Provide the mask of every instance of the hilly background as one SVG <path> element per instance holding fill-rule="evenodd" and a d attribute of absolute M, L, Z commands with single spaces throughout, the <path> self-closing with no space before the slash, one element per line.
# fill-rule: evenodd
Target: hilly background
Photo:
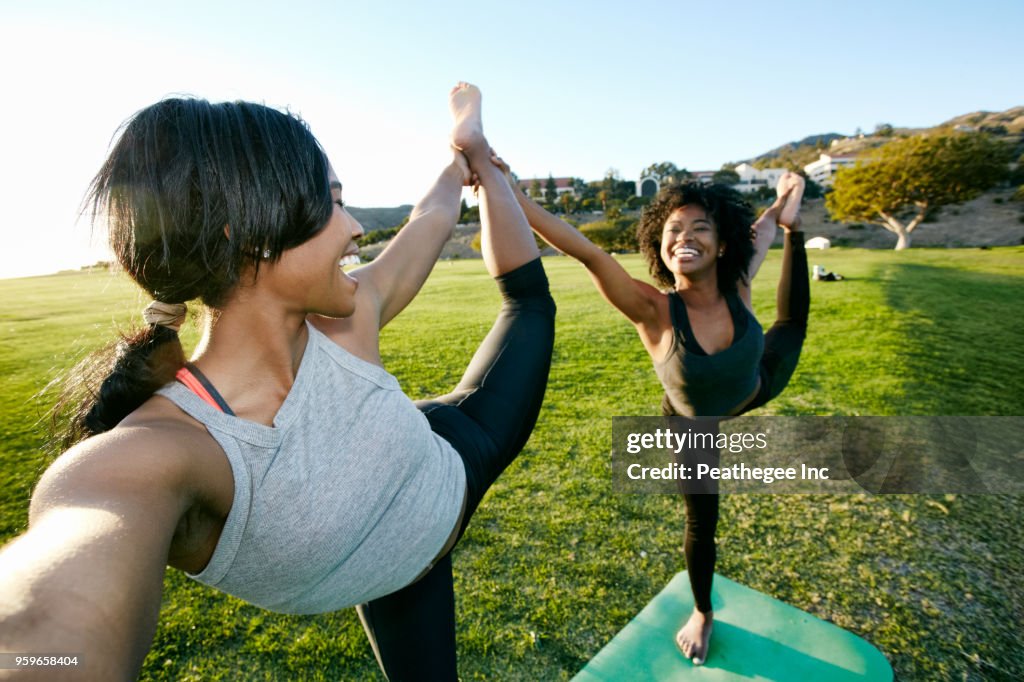
<path fill-rule="evenodd" d="M 760 168 L 779 167 L 798 169 L 817 159 L 823 150 L 835 154 L 858 154 L 886 143 L 895 136 L 954 129 L 958 126 L 966 126 L 1002 138 L 1016 147 L 1015 159 L 1024 154 L 1024 105 L 999 112 L 978 111 L 961 115 L 929 128 L 904 128 L 880 123 L 874 131 L 856 131 L 851 136 L 833 132 L 810 135 L 800 140 L 787 143 L 757 156 L 727 164 L 731 167 L 745 162 Z M 935 218 L 919 227 L 914 236 L 914 246 L 977 247 L 1024 244 L 1024 204 L 1011 200 L 1013 189 L 1001 189 L 988 192 L 970 202 L 945 209 Z M 827 236 L 835 246 L 854 246 L 870 248 L 893 248 L 896 237 L 879 226 L 867 224 L 849 224 L 832 222 L 825 211 L 823 199 L 807 200 L 803 213 L 806 236 Z M 359 220 L 367 232 L 394 227 L 410 214 L 412 205 L 387 208 L 349 208 L 350 213 Z M 443 258 L 479 256 L 469 245 L 478 228 L 473 224 L 459 227 Z M 371 258 L 383 248 L 384 243 L 364 247 L 363 252 Z M 582 222 L 602 219 L 598 214 L 572 216 Z"/>
<path fill-rule="evenodd" d="M 999 137 L 1004 137 L 1019 145 L 1024 132 L 1024 105 L 1001 112 L 980 111 L 961 115 L 930 128 L 903 128 L 893 127 L 888 124 L 880 124 L 871 132 L 859 131 L 849 136 L 836 133 L 828 133 L 812 135 L 798 141 L 788 143 L 745 161 L 757 167 L 787 167 L 795 169 L 817 160 L 821 151 L 829 151 L 836 154 L 857 154 L 881 145 L 896 135 L 913 135 L 929 132 L 954 129 L 958 126 L 965 126 L 984 131 Z"/>

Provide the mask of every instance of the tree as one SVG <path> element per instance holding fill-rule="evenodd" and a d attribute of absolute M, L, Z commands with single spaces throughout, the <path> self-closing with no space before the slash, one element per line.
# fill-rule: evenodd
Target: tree
<path fill-rule="evenodd" d="M 733 170 L 728 169 L 724 169 L 714 173 L 712 177 L 712 182 L 717 184 L 734 185 L 740 183 L 740 175 Z"/>
<path fill-rule="evenodd" d="M 805 175 L 804 173 L 805 181 L 804 199 L 817 199 L 825 196 L 824 187 Z"/>
<path fill-rule="evenodd" d="M 574 212 L 575 208 L 575 200 L 570 192 L 566 192 L 558 197 L 558 202 L 561 206 L 563 213 L 568 215 Z"/>
<path fill-rule="evenodd" d="M 570 183 L 577 198 L 583 198 L 587 189 L 587 185 L 582 178 L 571 178 Z"/>
<path fill-rule="evenodd" d="M 848 222 L 869 222 L 881 225 L 898 236 L 896 250 L 909 248 L 912 233 L 926 218 L 946 205 L 969 200 L 1000 182 L 1008 173 L 1009 147 L 981 133 L 956 133 L 952 134 L 926 135 L 897 139 L 875 149 L 851 168 L 838 169 L 832 191 L 827 197 L 826 205 L 833 219 Z"/>
<path fill-rule="evenodd" d="M 880 123 L 875 126 L 874 135 L 884 137 L 891 137 L 894 133 L 894 129 L 892 125 L 887 123 Z"/>
<path fill-rule="evenodd" d="M 464 224 L 471 223 L 476 223 L 480 222 L 480 208 L 478 204 L 466 208 L 462 213 L 458 222 Z"/>
<path fill-rule="evenodd" d="M 673 162 L 667 162 L 656 163 L 649 166 L 642 171 L 640 176 L 641 178 L 652 177 L 658 181 L 659 186 L 663 186 L 669 184 L 678 184 L 683 182 L 690 178 L 691 174 L 685 169 L 679 169 Z"/>
<path fill-rule="evenodd" d="M 553 205 L 557 198 L 557 184 L 553 177 L 550 173 L 545 185 L 545 194 L 546 202 Z"/>
<path fill-rule="evenodd" d="M 578 228 L 589 240 L 606 251 L 611 252 L 633 251 L 637 250 L 635 228 L 636 230 L 636 221 L 628 218 L 619 217 L 582 225 Z"/>
<path fill-rule="evenodd" d="M 533 178 L 531 182 L 528 194 L 532 199 L 536 200 L 540 200 L 542 196 L 541 184 L 539 179 Z"/>

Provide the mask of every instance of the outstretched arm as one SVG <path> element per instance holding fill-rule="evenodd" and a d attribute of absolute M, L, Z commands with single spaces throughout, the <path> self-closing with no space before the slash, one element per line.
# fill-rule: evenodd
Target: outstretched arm
<path fill-rule="evenodd" d="M 377 329 L 382 328 L 408 305 L 419 291 L 429 275 L 445 244 L 450 238 L 459 217 L 461 189 L 468 182 L 469 174 L 468 167 L 461 153 L 455 152 L 453 161 L 442 172 L 431 188 L 412 210 L 408 224 L 400 230 L 385 250 L 370 264 L 357 270 L 353 275 L 360 281 L 360 287 L 374 305 L 377 319 Z"/>
<path fill-rule="evenodd" d="M 553 247 L 577 260 L 586 267 L 596 286 L 605 299 L 637 326 L 650 325 L 652 329 L 658 326 L 658 314 L 657 303 L 660 293 L 653 286 L 632 277 L 616 259 L 585 237 L 580 231 L 550 213 L 527 196 L 511 179 L 508 166 L 498 156 L 492 156 L 492 162 L 503 170 L 530 225 L 537 234 Z"/>
<path fill-rule="evenodd" d="M 119 433 L 88 440 L 59 459 L 44 475 L 32 498 L 29 530 L 0 550 L 0 651 L 79 655 L 79 667 L 0 671 L 0 679 L 77 679 L 82 680 L 135 679 L 151 642 L 159 613 L 164 570 L 173 533 L 188 501 L 178 460 L 154 445 L 152 436 Z"/>

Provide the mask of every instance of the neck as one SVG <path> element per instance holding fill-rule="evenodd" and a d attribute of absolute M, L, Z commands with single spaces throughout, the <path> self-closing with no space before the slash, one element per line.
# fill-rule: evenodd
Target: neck
<path fill-rule="evenodd" d="M 675 290 L 683 299 L 688 306 L 693 307 L 711 306 L 718 303 L 724 298 L 718 286 L 716 273 L 712 272 L 710 276 L 693 278 L 676 275 Z"/>
<path fill-rule="evenodd" d="M 304 312 L 286 312 L 271 304 L 255 304 L 251 302 L 232 301 L 220 310 L 207 312 L 203 335 L 193 355 L 193 362 L 206 374 L 238 416 L 246 416 L 256 421 L 265 421 L 274 414 L 293 384 L 307 344 L 308 336 Z"/>

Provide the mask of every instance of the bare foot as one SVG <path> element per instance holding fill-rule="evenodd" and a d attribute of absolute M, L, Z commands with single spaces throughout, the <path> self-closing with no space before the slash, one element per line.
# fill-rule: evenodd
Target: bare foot
<path fill-rule="evenodd" d="M 780 199 L 784 198 L 785 202 L 781 208 L 777 220 L 778 224 L 786 230 L 795 229 L 805 187 L 805 181 L 803 177 L 793 172 L 788 172 L 780 179 L 777 189 Z"/>
<path fill-rule="evenodd" d="M 482 154 L 489 158 L 490 151 L 483 134 L 481 112 L 481 93 L 477 87 L 464 82 L 459 82 L 451 91 L 449 97 L 449 105 L 454 121 L 454 125 L 452 133 L 452 145 L 457 149 L 463 152 L 472 161 L 473 157 Z"/>
<path fill-rule="evenodd" d="M 677 632 L 675 641 L 681 652 L 696 665 L 702 665 L 706 659 L 712 627 L 713 616 L 712 612 L 702 613 L 695 608 L 693 613 L 685 625 Z"/>

